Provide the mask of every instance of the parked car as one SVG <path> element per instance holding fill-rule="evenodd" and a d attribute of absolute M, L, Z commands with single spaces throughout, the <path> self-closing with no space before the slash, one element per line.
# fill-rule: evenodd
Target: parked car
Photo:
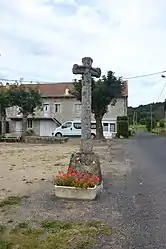
<path fill-rule="evenodd" d="M 81 135 L 81 122 L 80 120 L 76 120 L 74 121 L 68 121 L 63 124 L 55 129 L 52 134 L 52 136 L 60 137 L 64 136 L 65 137 L 80 137 Z M 110 138 L 114 137 L 116 133 L 115 130 L 115 121 L 114 123 L 109 121 L 103 121 L 102 123 L 103 127 L 103 131 L 105 139 L 106 138 Z M 96 134 L 96 123 L 97 122 L 93 121 L 91 123 L 91 138 L 95 138 Z"/>

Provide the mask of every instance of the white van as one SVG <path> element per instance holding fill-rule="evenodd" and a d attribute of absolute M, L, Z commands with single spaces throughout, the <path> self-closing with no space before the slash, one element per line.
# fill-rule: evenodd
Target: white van
<path fill-rule="evenodd" d="M 64 136 L 65 137 L 80 137 L 81 135 L 81 122 L 80 120 L 76 120 L 74 121 L 68 121 L 63 124 L 57 128 L 53 131 L 52 136 L 60 137 Z M 115 130 L 116 121 L 104 121 L 102 122 L 103 128 L 103 133 L 105 138 L 110 138 L 114 137 L 116 133 Z M 94 138 L 95 138 L 96 134 L 96 123 L 97 122 L 93 121 L 91 123 L 91 137 Z"/>

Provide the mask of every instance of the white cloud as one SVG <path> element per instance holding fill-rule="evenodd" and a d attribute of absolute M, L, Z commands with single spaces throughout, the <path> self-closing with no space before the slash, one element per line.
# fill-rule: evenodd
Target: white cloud
<path fill-rule="evenodd" d="M 152 72 L 161 71 L 165 69 L 165 64 L 166 52 L 165 48 L 166 40 L 166 4 L 161 0 L 137 0 L 133 1 L 129 0 L 124 1 L 120 0 L 115 1 L 111 0 L 99 1 L 101 0 L 70 0 L 66 1 L 62 0 L 0 0 L 0 52 L 2 55 L 0 58 L 0 76 L 10 78 L 18 78 L 23 77 L 28 80 L 69 81 L 74 78 L 71 71 L 73 63 L 80 63 L 83 56 L 91 56 L 94 60 L 94 65 L 101 67 L 103 74 L 108 70 L 114 70 L 117 76 L 127 77 Z M 137 79 L 129 81 L 129 104 L 136 105 L 156 101 L 162 88 L 163 80 L 155 84 L 160 79 L 160 75 L 154 77 Z M 165 100 L 164 92 L 160 100 Z"/>

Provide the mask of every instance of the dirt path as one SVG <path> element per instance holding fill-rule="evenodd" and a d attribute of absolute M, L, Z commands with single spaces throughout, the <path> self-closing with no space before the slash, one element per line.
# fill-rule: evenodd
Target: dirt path
<path fill-rule="evenodd" d="M 34 191 L 40 186 L 40 182 L 43 180 L 51 181 L 54 173 L 55 175 L 58 170 L 65 170 L 67 167 L 71 153 L 77 149 L 77 142 L 73 143 L 70 142 L 69 144 L 57 145 L 28 145 L 16 143 L 17 144 L 1 144 L 0 151 L 0 200 L 7 196 L 17 194 L 23 195 L 27 195 Z"/>
<path fill-rule="evenodd" d="M 107 144 L 105 143 L 95 144 L 95 151 L 100 154 L 103 175 L 104 177 L 104 190 L 102 195 L 96 201 L 73 201 L 56 199 L 54 195 L 54 187 L 51 181 L 53 175 L 59 168 L 64 169 L 69 161 L 69 158 L 72 151 L 78 148 L 76 144 L 71 146 L 67 144 L 55 149 L 55 146 L 40 146 L 35 147 L 29 146 L 22 148 L 3 147 L 0 154 L 1 166 L 1 174 L 3 174 L 3 184 L 1 181 L 1 186 L 10 189 L 10 193 L 3 191 L 8 195 L 15 192 L 21 194 L 27 194 L 28 198 L 22 200 L 21 205 L 16 208 L 11 208 L 0 214 L 0 218 L 3 223 L 11 223 L 13 224 L 27 220 L 34 224 L 46 219 L 77 220 L 100 220 L 112 227 L 115 234 L 109 238 L 101 238 L 98 245 L 94 248 L 109 248 L 120 249 L 125 242 L 126 238 L 123 230 L 119 225 L 122 221 L 122 215 L 119 213 L 115 186 L 120 179 L 124 178 L 125 175 L 130 173 L 131 169 L 130 159 L 126 159 L 120 140 L 118 140 Z M 26 175 L 28 181 L 32 181 L 32 183 L 27 183 L 22 180 L 22 175 Z M 40 180 L 43 176 L 45 180 Z M 113 242 L 112 238 L 116 239 Z"/>

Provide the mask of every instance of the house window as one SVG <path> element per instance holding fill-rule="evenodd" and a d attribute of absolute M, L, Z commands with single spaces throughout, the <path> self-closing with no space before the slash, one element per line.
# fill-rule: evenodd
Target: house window
<path fill-rule="evenodd" d="M 60 113 L 61 111 L 61 105 L 59 104 L 55 104 L 55 113 Z"/>
<path fill-rule="evenodd" d="M 17 109 L 17 116 L 21 116 L 20 108 L 18 106 Z"/>
<path fill-rule="evenodd" d="M 94 129 L 95 131 L 96 127 L 96 123 L 91 123 L 91 129 Z"/>
<path fill-rule="evenodd" d="M 110 132 L 115 132 L 115 123 L 110 123 Z"/>
<path fill-rule="evenodd" d="M 28 130 L 29 129 L 33 127 L 32 122 L 32 120 L 28 120 L 27 125 Z"/>
<path fill-rule="evenodd" d="M 77 113 L 81 113 L 81 111 L 82 105 L 80 104 L 75 104 L 74 107 L 74 112 Z"/>
<path fill-rule="evenodd" d="M 103 130 L 104 132 L 108 132 L 108 123 L 103 123 Z"/>
<path fill-rule="evenodd" d="M 44 112 L 48 112 L 49 110 L 49 104 L 44 104 L 44 109 L 43 107 Z"/>

